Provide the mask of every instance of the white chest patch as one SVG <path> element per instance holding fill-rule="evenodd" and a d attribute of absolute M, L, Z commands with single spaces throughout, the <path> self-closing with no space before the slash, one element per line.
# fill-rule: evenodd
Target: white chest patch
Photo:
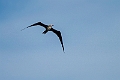
<path fill-rule="evenodd" d="M 53 27 L 49 26 L 48 25 L 47 30 L 49 30 Z"/>

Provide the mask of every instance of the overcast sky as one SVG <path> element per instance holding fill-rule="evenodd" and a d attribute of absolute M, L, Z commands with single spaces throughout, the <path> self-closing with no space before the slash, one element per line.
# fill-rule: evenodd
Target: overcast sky
<path fill-rule="evenodd" d="M 120 0 L 0 0 L 0 80 L 120 80 Z M 20 30 L 34 23 L 38 22 L 39 20 L 45 24 L 54 24 L 53 28 L 61 31 L 64 45 L 65 49 L 65 54 L 62 50 L 60 42 L 58 38 L 54 33 L 50 32 L 46 34 L 42 34 L 45 28 L 41 27 L 35 27 L 29 28 L 23 31 Z"/>

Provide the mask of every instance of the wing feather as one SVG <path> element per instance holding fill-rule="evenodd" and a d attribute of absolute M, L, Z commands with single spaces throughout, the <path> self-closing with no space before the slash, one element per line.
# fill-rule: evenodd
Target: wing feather
<path fill-rule="evenodd" d="M 58 36 L 62 46 L 64 52 L 64 47 L 62 39 L 61 32 L 56 30 L 52 28 L 51 27 L 51 31 L 52 31 Z"/>
<path fill-rule="evenodd" d="M 36 22 L 38 23 L 33 24 L 27 27 L 35 26 L 39 25 L 45 27 L 46 28 L 48 26 L 40 22 Z"/>
<path fill-rule="evenodd" d="M 45 27 L 43 28 L 47 28 L 48 25 L 46 25 L 40 22 L 36 22 L 38 23 L 35 23 L 21 30 L 21 31 L 25 29 L 30 27 L 39 25 Z"/>

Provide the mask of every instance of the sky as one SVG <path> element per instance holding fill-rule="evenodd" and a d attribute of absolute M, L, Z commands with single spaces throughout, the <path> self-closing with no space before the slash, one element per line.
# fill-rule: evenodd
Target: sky
<path fill-rule="evenodd" d="M 120 80 L 120 0 L 18 0 L 0 0 L 0 80 Z M 45 28 L 36 26 L 29 28 L 23 31 L 20 30 L 34 23 L 39 21 L 45 24 L 54 24 L 53 28 L 61 31 L 64 45 L 65 49 L 65 54 L 62 50 L 60 42 L 58 38 L 54 33 L 50 32 L 46 34 L 42 34 Z"/>

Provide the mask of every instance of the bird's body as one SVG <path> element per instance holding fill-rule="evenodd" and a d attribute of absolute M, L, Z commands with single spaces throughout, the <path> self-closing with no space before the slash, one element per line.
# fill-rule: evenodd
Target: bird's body
<path fill-rule="evenodd" d="M 50 31 L 52 27 L 52 25 L 49 25 L 47 28 L 48 31 Z"/>
<path fill-rule="evenodd" d="M 42 33 L 45 34 L 49 31 L 52 31 L 53 32 L 58 36 L 62 46 L 64 52 L 64 48 L 62 39 L 61 32 L 52 28 L 52 26 L 55 26 L 51 24 L 52 25 L 46 25 L 40 22 L 38 22 L 36 23 L 31 25 L 23 29 L 21 30 L 23 30 L 30 27 L 40 25 L 38 26 L 43 26 L 46 30 Z"/>

